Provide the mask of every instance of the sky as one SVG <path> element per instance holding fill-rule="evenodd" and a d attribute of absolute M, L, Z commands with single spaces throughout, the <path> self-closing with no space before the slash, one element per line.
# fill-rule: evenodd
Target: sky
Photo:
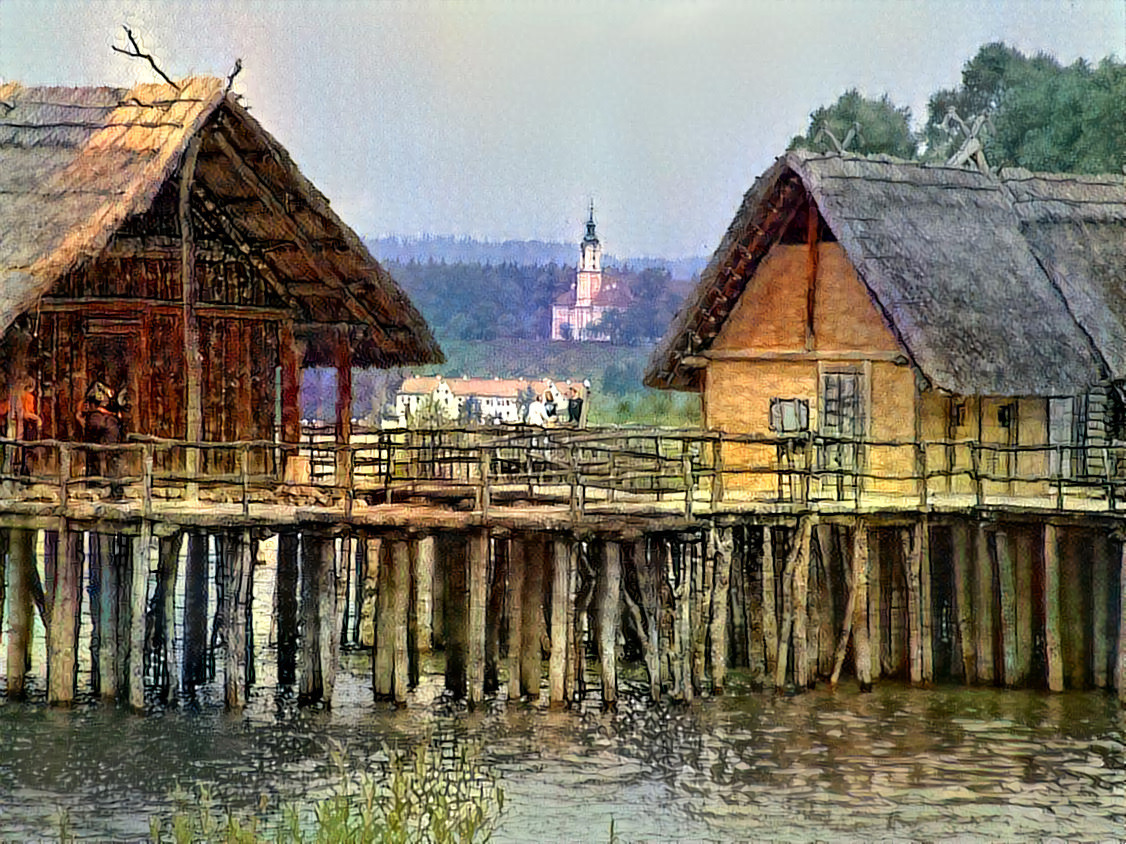
<path fill-rule="evenodd" d="M 227 75 L 239 57 L 244 65 L 233 88 L 350 225 L 362 236 L 466 235 L 488 240 L 533 239 L 578 243 L 591 200 L 605 250 L 619 256 L 681 257 L 714 251 L 749 186 L 808 124 L 810 112 L 852 87 L 911 107 L 916 123 L 925 120 L 928 95 L 959 83 L 961 67 L 984 43 L 1000 40 L 1028 52 L 1047 52 L 1063 62 L 1126 55 L 1126 0 L 818 0 L 487 0 L 455 2 L 350 0 L 0 0 L 0 80 L 29 84 L 122 85 L 158 80 L 146 63 L 114 53 L 110 45 L 126 46 L 123 25 L 129 26 L 170 76 Z"/>

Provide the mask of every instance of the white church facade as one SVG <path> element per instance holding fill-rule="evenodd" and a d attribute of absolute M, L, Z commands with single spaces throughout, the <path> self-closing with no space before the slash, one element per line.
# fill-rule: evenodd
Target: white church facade
<path fill-rule="evenodd" d="M 624 308 L 629 304 L 629 293 L 624 285 L 619 286 L 616 278 L 605 276 L 602 267 L 602 248 L 596 233 L 592 203 L 584 237 L 581 244 L 580 260 L 574 286 L 557 298 L 552 307 L 551 340 L 608 341 L 610 337 L 598 329 L 598 324 L 607 312 Z"/>

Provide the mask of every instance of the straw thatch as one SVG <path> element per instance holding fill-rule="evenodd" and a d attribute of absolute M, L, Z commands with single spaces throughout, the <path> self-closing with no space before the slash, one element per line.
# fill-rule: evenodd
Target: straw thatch
<path fill-rule="evenodd" d="M 1008 174 L 999 177 L 969 170 L 854 156 L 829 156 L 795 150 L 782 157 L 753 186 L 699 284 L 651 361 L 645 380 L 650 386 L 697 389 L 696 372 L 682 360 L 705 353 L 763 256 L 780 234 L 788 211 L 810 199 L 850 259 L 873 300 L 919 373 L 934 387 L 962 395 L 1070 395 L 1126 369 L 1126 355 L 1118 344 L 1126 335 L 1126 305 L 1113 295 L 1124 272 L 1103 266 L 1123 251 L 1121 221 L 1126 220 L 1126 190 L 1121 179 L 1079 179 Z M 1091 224 L 1096 218 L 1104 228 L 1095 234 Z M 1101 251 L 1091 252 L 1092 241 L 1101 243 Z"/>
<path fill-rule="evenodd" d="M 266 272 L 293 309 L 299 332 L 307 344 L 305 365 L 332 364 L 334 339 L 343 327 L 351 337 L 353 362 L 359 366 L 441 362 L 442 354 L 420 314 L 355 234 L 330 208 L 327 200 L 303 177 L 284 149 L 226 92 L 224 80 L 202 77 L 183 80 L 179 85 L 145 84 L 129 90 L 109 88 L 32 88 L 13 83 L 0 85 L 0 335 L 65 275 L 99 256 L 128 222 L 149 211 L 163 191 L 166 195 L 194 138 L 201 148 L 192 188 L 212 198 L 223 213 L 231 238 Z"/>

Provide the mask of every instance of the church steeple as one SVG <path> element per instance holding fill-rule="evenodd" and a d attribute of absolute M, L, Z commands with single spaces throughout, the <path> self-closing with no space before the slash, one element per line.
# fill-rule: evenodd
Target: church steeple
<path fill-rule="evenodd" d="M 593 200 L 590 201 L 589 216 L 586 226 L 586 233 L 583 240 L 584 244 L 589 243 L 598 244 L 599 242 L 595 231 L 594 210 L 594 205 Z"/>
<path fill-rule="evenodd" d="M 593 296 L 597 295 L 601 282 L 601 245 L 596 233 L 594 217 L 594 204 L 591 200 L 588 220 L 586 224 L 586 233 L 581 244 L 581 255 L 579 269 L 578 298 L 580 303 L 588 304 Z M 590 274 L 584 279 L 584 274 Z"/>

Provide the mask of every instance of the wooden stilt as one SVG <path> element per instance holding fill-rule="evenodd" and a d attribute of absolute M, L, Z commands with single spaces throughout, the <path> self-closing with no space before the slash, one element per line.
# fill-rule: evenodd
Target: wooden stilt
<path fill-rule="evenodd" d="M 1060 560 L 1060 615 L 1062 634 L 1062 652 L 1065 671 L 1065 682 L 1071 689 L 1082 689 L 1088 684 L 1091 652 L 1088 639 L 1090 618 L 1088 591 L 1085 587 L 1084 577 L 1092 568 L 1093 550 L 1088 533 L 1075 528 L 1069 528 L 1060 532 L 1061 543 Z"/>
<path fill-rule="evenodd" d="M 405 540 L 394 540 L 391 544 L 392 563 L 391 574 L 391 583 L 392 599 L 391 606 L 393 638 L 393 699 L 397 705 L 405 705 L 409 683 L 408 625 L 411 561 L 411 544 Z"/>
<path fill-rule="evenodd" d="M 493 557 L 487 592 L 484 679 L 484 690 L 486 694 L 494 693 L 500 688 L 499 673 L 501 629 L 503 624 L 505 595 L 507 586 L 508 556 L 508 540 L 496 538 L 490 540 L 489 546 Z"/>
<path fill-rule="evenodd" d="M 468 698 L 471 708 L 484 702 L 486 631 L 489 560 L 490 537 L 487 529 L 480 529 L 470 534 L 468 541 L 468 679 Z M 433 571 L 433 557 L 430 564 Z"/>
<path fill-rule="evenodd" d="M 565 639 L 566 659 L 564 669 L 563 701 L 569 706 L 575 699 L 578 675 L 584 664 L 584 654 L 577 648 L 576 631 L 576 624 L 578 595 L 580 543 L 573 538 L 565 542 L 567 554 L 566 562 L 567 574 L 566 593 Z"/>
<path fill-rule="evenodd" d="M 865 541 L 868 546 L 869 574 L 868 632 L 870 643 L 872 679 L 876 679 L 883 675 L 884 656 L 886 648 L 886 635 L 883 615 L 888 603 L 885 599 L 883 562 L 878 532 L 873 536 L 865 530 Z M 871 546 L 875 537 L 875 549 Z"/>
<path fill-rule="evenodd" d="M 734 540 L 732 528 L 718 528 L 713 526 L 710 532 L 710 545 L 714 554 L 710 630 L 710 657 L 713 694 L 722 695 L 725 687 L 727 678 L 729 587 L 730 588 L 732 560 L 734 552 Z"/>
<path fill-rule="evenodd" d="M 65 519 L 60 519 L 59 532 L 53 532 L 56 542 L 54 551 L 61 556 L 56 558 L 54 576 L 47 581 L 51 596 L 48 604 L 51 608 L 51 622 L 48 631 L 48 702 L 53 705 L 66 706 L 73 704 L 77 689 L 77 657 L 83 559 L 81 544 L 82 533 L 70 529 Z"/>
<path fill-rule="evenodd" d="M 381 552 L 381 540 L 377 537 L 366 537 L 362 542 L 363 571 L 359 612 L 359 642 L 363 647 L 370 648 L 374 647 L 376 634 L 376 621 Z"/>
<path fill-rule="evenodd" d="M 224 626 L 224 699 L 228 710 L 237 712 L 245 708 L 248 698 L 247 677 L 248 659 L 245 617 L 251 587 L 252 569 L 252 541 L 249 529 L 223 537 L 225 541 L 226 580 L 224 592 L 225 607 L 223 612 Z"/>
<path fill-rule="evenodd" d="M 808 651 L 808 586 L 811 563 L 811 528 L 814 517 L 810 517 L 806 525 L 802 527 L 798 561 L 793 577 L 793 589 L 792 594 L 793 610 L 794 679 L 796 687 L 800 690 L 808 688 L 812 685 L 812 681 Z"/>
<path fill-rule="evenodd" d="M 520 686 L 522 695 L 537 699 L 539 695 L 542 676 L 542 645 L 545 634 L 544 625 L 544 590 L 545 542 L 541 536 L 531 536 L 526 539 L 524 555 L 525 571 L 523 582 L 520 670 L 521 680 Z"/>
<path fill-rule="evenodd" d="M 692 622 L 692 680 L 694 689 L 697 694 L 701 693 L 706 689 L 707 663 L 707 639 L 713 594 L 715 559 L 708 549 L 708 539 L 705 535 L 700 543 L 695 543 L 698 553 L 694 553 L 693 597 L 691 616 Z"/>
<path fill-rule="evenodd" d="M 568 673 L 570 689 L 567 693 L 568 702 L 580 699 L 585 695 L 586 641 L 586 633 L 588 626 L 588 613 L 596 585 L 596 580 L 591 569 L 589 554 L 590 545 L 583 546 L 576 542 L 572 547 L 572 588 L 575 595 L 573 618 L 570 625 L 571 652 L 575 657 Z"/>
<path fill-rule="evenodd" d="M 134 540 L 134 553 L 131 584 L 130 641 L 128 664 L 129 672 L 129 704 L 134 711 L 144 711 L 145 648 L 146 616 L 148 601 L 147 591 L 153 540 L 152 522 L 147 519 L 142 519 L 140 535 Z"/>
<path fill-rule="evenodd" d="M 445 647 L 446 662 L 445 677 L 446 688 L 456 697 L 461 698 L 468 694 L 467 660 L 469 645 L 469 565 L 466 545 L 461 537 L 442 536 L 438 541 L 436 549 L 437 555 L 446 574 L 444 591 Z M 390 635 L 390 626 L 387 634 L 377 633 L 377 648 L 379 635 Z M 383 597 L 381 589 L 381 609 Z"/>
<path fill-rule="evenodd" d="M 1017 686 L 1017 676 L 1016 607 L 1017 601 L 1012 542 L 1005 531 L 998 530 L 994 535 L 999 588 L 1000 593 L 1002 658 L 1005 685 L 1011 687 Z"/>
<path fill-rule="evenodd" d="M 856 548 L 855 537 L 852 558 L 846 569 L 848 588 L 841 632 L 835 649 L 830 680 L 831 686 L 836 687 L 845 661 L 848 646 L 857 618 L 856 606 L 860 598 L 860 580 L 865 561 L 860 558 Z M 861 528 L 857 528 L 855 533 L 859 534 Z M 860 671 L 858 663 L 857 668 L 858 678 Z"/>
<path fill-rule="evenodd" d="M 1120 540 L 1117 545 L 1119 553 L 1118 601 L 1119 611 L 1119 623 L 1117 633 L 1117 644 L 1114 675 L 1115 685 L 1118 700 L 1120 704 L 1126 706 L 1126 543 Z"/>
<path fill-rule="evenodd" d="M 649 542 L 645 537 L 634 543 L 634 561 L 638 577 L 638 584 L 641 601 L 640 610 L 644 620 L 646 637 L 643 646 L 646 668 L 650 683 L 650 700 L 655 703 L 659 702 L 662 690 L 661 667 L 660 630 L 662 614 L 659 584 L 659 575 L 648 552 Z"/>
<path fill-rule="evenodd" d="M 7 658 L 7 692 L 9 699 L 20 700 L 26 698 L 27 686 L 28 656 L 31 648 L 33 615 L 31 592 L 31 571 L 34 564 L 35 532 L 27 529 L 11 529 L 9 533 L 8 570 L 9 622 Z"/>
<path fill-rule="evenodd" d="M 870 553 L 867 522 L 859 518 L 854 528 L 851 561 L 852 573 L 856 583 L 856 594 L 854 604 L 855 619 L 853 628 L 855 669 L 861 692 L 871 691 L 873 683 L 868 611 L 869 603 Z"/>
<path fill-rule="evenodd" d="M 298 565 L 299 537 L 297 531 L 287 530 L 278 534 L 277 568 L 275 586 L 276 592 L 278 681 L 281 686 L 291 686 L 296 682 L 297 674 L 296 670 L 298 637 Z"/>
<path fill-rule="evenodd" d="M 835 606 L 833 582 L 834 549 L 837 544 L 837 527 L 830 524 L 818 524 L 814 532 L 816 554 L 811 557 L 813 576 L 811 583 L 810 618 L 811 641 L 815 646 L 811 655 L 813 676 L 831 677 L 835 660 L 834 637 L 834 620 Z"/>
<path fill-rule="evenodd" d="M 393 566 L 392 540 L 388 538 L 380 541 L 378 548 L 378 573 L 376 577 L 378 590 L 375 601 L 373 655 L 373 693 L 376 700 L 392 700 L 394 688 L 394 642 L 392 570 Z M 462 671 L 462 685 L 458 695 L 464 694 L 464 663 L 460 653 L 452 658 L 458 670 Z M 451 656 L 447 653 L 447 670 Z M 369 543 L 369 553 L 373 549 Z M 462 577 L 465 570 L 461 569 Z"/>
<path fill-rule="evenodd" d="M 927 684 L 934 681 L 933 599 L 931 575 L 930 528 L 928 519 L 924 516 L 918 523 L 917 532 L 919 548 L 919 568 L 920 596 L 919 615 L 922 681 Z"/>
<path fill-rule="evenodd" d="M 141 538 L 117 534 L 113 539 L 113 551 L 114 566 L 118 573 L 117 588 L 117 684 L 120 694 L 128 696 L 131 685 L 131 653 L 134 634 L 133 611 L 136 601 L 134 572 L 136 568 L 135 556 L 139 551 L 138 544 Z M 143 680 L 143 656 L 144 626 L 139 637 L 142 644 L 142 682 Z"/>
<path fill-rule="evenodd" d="M 621 547 L 617 542 L 607 540 L 603 545 L 600 575 L 600 584 L 598 600 L 599 630 L 598 644 L 601 671 L 603 709 L 614 710 L 617 706 L 617 640 L 620 622 Z"/>
<path fill-rule="evenodd" d="M 7 594 L 7 581 L 9 568 L 7 563 L 8 553 L 8 541 L 9 531 L 5 528 L 0 528 L 0 648 L 5 642 L 5 628 L 4 624 Z M 4 427 L 0 423 L 0 428 Z"/>
<path fill-rule="evenodd" d="M 1035 555 L 1031 533 L 1025 529 L 1012 536 L 1014 543 L 1014 558 L 1016 589 L 1017 647 L 1017 674 L 1014 682 L 1022 685 L 1027 683 L 1032 670 L 1034 599 L 1033 572 Z"/>
<path fill-rule="evenodd" d="M 783 606 L 783 615 L 779 639 L 775 684 L 776 692 L 785 689 L 788 665 L 791 635 L 794 625 L 796 602 L 794 584 L 799 566 L 803 563 L 808 564 L 808 553 L 811 529 L 813 524 L 811 516 L 802 516 L 795 530 L 791 546 L 788 553 L 782 576 Z M 795 685 L 799 685 L 803 677 L 798 677 L 795 666 Z"/>
<path fill-rule="evenodd" d="M 118 663 L 119 579 L 113 537 L 101 533 L 91 536 L 92 546 L 97 547 L 97 559 L 100 572 L 99 661 L 99 688 L 102 698 L 116 699 L 118 688 Z"/>
<path fill-rule="evenodd" d="M 185 573 L 184 646 L 183 684 L 187 692 L 206 682 L 206 667 L 208 596 L 208 540 L 206 534 L 194 531 L 188 534 L 188 548 Z M 108 591 L 103 567 L 102 591 L 103 613 Z M 103 661 L 105 658 L 105 628 L 103 624 Z M 99 553 L 103 561 L 107 556 L 103 548 Z"/>
<path fill-rule="evenodd" d="M 299 680 L 299 703 L 306 704 L 321 702 L 330 705 L 335 676 L 335 661 L 337 636 L 335 603 L 334 544 L 331 537 L 306 531 L 302 536 L 301 571 L 301 609 L 304 634 L 301 651 L 301 668 Z"/>
<path fill-rule="evenodd" d="M 1110 621 L 1109 602 L 1112 592 L 1110 573 L 1110 543 L 1106 537 L 1100 536 L 1092 549 L 1091 595 L 1092 679 L 1095 688 L 1107 688 L 1110 657 L 1110 643 L 1112 638 L 1109 628 Z"/>
<path fill-rule="evenodd" d="M 776 584 L 773 542 L 773 529 L 769 525 L 762 527 L 760 563 L 762 574 L 761 594 L 763 641 L 765 656 L 765 672 L 767 676 L 773 678 L 776 672 L 778 649 L 778 639 L 776 601 Z"/>
<path fill-rule="evenodd" d="M 977 677 L 974 620 L 972 597 L 972 574 L 970 554 L 970 532 L 965 522 L 957 521 L 952 527 L 954 596 L 954 609 L 957 620 L 961 650 L 960 655 L 966 684 L 977 683 Z"/>
<path fill-rule="evenodd" d="M 767 669 L 765 653 L 763 595 L 765 587 L 763 576 L 761 542 L 762 533 L 749 526 L 744 531 L 743 558 L 741 562 L 746 575 L 745 604 L 747 615 L 747 649 L 750 680 L 756 689 L 761 688 L 765 683 Z M 760 546 L 757 550 L 757 554 L 752 553 L 752 536 L 758 536 Z"/>
<path fill-rule="evenodd" d="M 1055 692 L 1063 691 L 1064 687 L 1060 625 L 1060 591 L 1059 546 L 1056 526 L 1047 523 L 1044 527 L 1043 539 L 1044 581 L 1045 657 L 1049 690 Z"/>
<path fill-rule="evenodd" d="M 977 655 L 976 672 L 980 683 L 992 684 L 995 678 L 993 637 L 994 628 L 993 568 L 989 546 L 989 537 L 984 523 L 978 523 L 976 530 L 975 555 L 974 559 L 976 594 L 976 635 L 975 648 Z"/>
<path fill-rule="evenodd" d="M 414 577 L 417 595 L 416 607 L 418 636 L 417 646 L 419 653 L 428 654 L 432 649 L 433 609 L 433 582 L 435 559 L 435 540 L 433 536 L 424 536 L 417 542 Z"/>
<path fill-rule="evenodd" d="M 747 605 L 747 575 L 745 562 L 746 556 L 744 534 L 740 526 L 732 527 L 733 547 L 730 581 L 730 631 L 729 664 L 733 667 L 738 666 L 749 667 L 750 663 L 748 630 L 750 615 Z"/>
<path fill-rule="evenodd" d="M 552 543 L 551 636 L 551 651 L 549 661 L 549 702 L 551 707 L 556 708 L 565 705 L 565 681 L 568 651 L 567 623 L 572 614 L 570 579 L 570 542 L 561 538 L 556 538 Z"/>
<path fill-rule="evenodd" d="M 525 565 L 525 542 L 513 536 L 509 542 L 508 622 L 508 696 L 512 701 L 521 697 L 521 672 L 523 608 Z"/>
<path fill-rule="evenodd" d="M 676 655 L 676 664 L 677 686 L 684 703 L 691 703 L 695 694 L 692 672 L 692 626 L 693 604 L 693 554 L 689 543 L 678 540 L 674 548 L 675 557 L 673 564 L 677 572 L 674 598 L 675 608 L 675 624 L 674 651 Z"/>
<path fill-rule="evenodd" d="M 920 613 L 921 592 L 920 575 L 921 561 L 920 528 L 917 524 L 910 528 L 905 528 L 901 532 L 906 579 L 908 629 L 909 678 L 911 683 L 916 684 L 922 682 L 922 651 Z"/>
<path fill-rule="evenodd" d="M 163 623 L 161 663 L 164 671 L 162 692 L 165 703 L 173 703 L 179 698 L 180 678 L 179 638 L 176 632 L 175 596 L 180 552 L 183 534 L 178 532 L 170 536 L 160 538 L 159 567 L 158 571 L 159 587 L 162 600 L 161 614 Z"/>

